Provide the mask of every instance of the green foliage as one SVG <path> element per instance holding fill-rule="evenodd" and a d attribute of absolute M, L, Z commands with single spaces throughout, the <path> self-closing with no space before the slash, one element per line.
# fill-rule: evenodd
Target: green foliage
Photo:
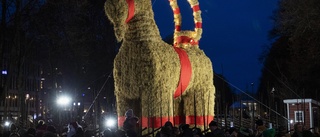
<path fill-rule="evenodd" d="M 319 47 L 320 39 L 320 1 L 316 0 L 301 1 L 299 0 L 281 0 L 279 4 L 279 9 L 274 16 L 275 22 L 275 26 L 270 35 L 276 39 L 269 51 L 267 55 L 263 60 L 264 67 L 262 71 L 261 83 L 259 91 L 268 94 L 271 88 L 275 87 L 278 92 L 277 92 L 276 96 L 282 99 L 287 98 L 298 98 L 302 97 L 318 99 L 314 97 L 320 88 L 320 72 L 318 71 L 320 66 L 320 45 Z"/>

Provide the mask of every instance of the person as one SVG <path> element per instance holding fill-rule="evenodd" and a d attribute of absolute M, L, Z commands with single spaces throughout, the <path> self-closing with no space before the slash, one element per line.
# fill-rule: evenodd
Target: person
<path fill-rule="evenodd" d="M 191 128 L 188 128 L 191 126 L 188 124 L 184 124 L 184 123 L 180 125 L 179 124 L 180 136 L 181 137 L 193 137 L 193 133 Z"/>
<path fill-rule="evenodd" d="M 175 137 L 179 137 L 180 135 L 180 131 L 178 127 L 173 127 L 173 134 Z"/>
<path fill-rule="evenodd" d="M 112 131 L 110 129 L 106 129 L 105 131 L 104 129 L 103 136 L 104 137 L 113 137 L 114 136 Z"/>
<path fill-rule="evenodd" d="M 51 125 L 49 125 L 48 127 L 47 125 L 46 131 L 43 136 L 44 137 L 57 137 L 57 132 L 55 127 Z"/>
<path fill-rule="evenodd" d="M 172 136 L 173 134 L 173 124 L 169 121 L 167 121 L 164 125 L 158 133 L 157 131 L 156 137 L 161 137 L 161 133 L 163 136 Z"/>
<path fill-rule="evenodd" d="M 219 128 L 217 122 L 215 121 L 211 121 L 209 124 L 209 128 L 211 132 L 209 132 L 204 136 L 207 137 L 224 137 L 224 131 Z"/>
<path fill-rule="evenodd" d="M 172 130 L 168 127 L 163 126 L 162 128 L 161 126 L 161 131 L 156 134 L 156 137 L 173 137 L 173 135 Z"/>
<path fill-rule="evenodd" d="M 204 137 L 200 128 L 194 128 L 193 131 L 193 137 Z"/>
<path fill-rule="evenodd" d="M 275 129 L 271 128 L 272 129 L 267 129 L 262 133 L 263 135 L 263 137 L 275 137 L 275 132 L 276 134 Z"/>
<path fill-rule="evenodd" d="M 44 124 L 46 123 L 42 120 L 39 120 L 37 125 L 36 128 L 36 137 L 42 137 L 44 133 L 45 133 L 47 128 L 47 124 Z"/>
<path fill-rule="evenodd" d="M 10 130 L 5 132 L 4 131 L 3 137 L 10 137 L 12 135 L 20 135 L 16 132 L 18 132 L 18 128 L 15 124 L 11 124 L 10 126 Z"/>
<path fill-rule="evenodd" d="M 237 129 L 235 127 L 231 127 L 228 131 L 228 132 L 230 135 L 230 137 L 238 137 L 239 134 L 237 133 L 239 133 Z"/>
<path fill-rule="evenodd" d="M 256 132 L 255 136 L 258 137 L 263 137 L 263 132 L 267 129 L 264 124 L 262 120 L 261 119 L 257 119 L 259 120 L 256 120 L 255 125 L 256 123 Z"/>
<path fill-rule="evenodd" d="M 71 137 L 85 137 L 85 135 L 82 127 L 80 126 L 78 126 L 76 130 L 76 133 Z"/>
<path fill-rule="evenodd" d="M 115 136 L 116 137 L 126 137 L 126 132 L 123 130 L 119 130 L 121 129 L 117 130 L 116 130 L 114 134 Z"/>
<path fill-rule="evenodd" d="M 29 128 L 25 134 L 21 136 L 24 137 L 35 137 L 36 135 L 36 129 L 34 128 Z"/>
<path fill-rule="evenodd" d="M 77 133 L 77 132 L 78 127 L 81 127 L 76 121 L 74 122 L 69 123 L 68 127 L 67 136 L 67 137 L 71 137 Z"/>
<path fill-rule="evenodd" d="M 225 129 L 225 135 L 223 136 L 227 137 L 231 137 L 231 133 L 230 135 L 228 128 L 226 131 Z"/>
<path fill-rule="evenodd" d="M 314 137 L 313 133 L 309 130 L 306 129 L 302 131 L 302 136 L 305 137 Z"/>
<path fill-rule="evenodd" d="M 138 118 L 133 114 L 133 110 L 132 109 L 128 109 L 130 110 L 127 110 L 125 114 L 126 118 L 123 125 L 123 129 L 126 131 L 126 135 L 129 137 L 137 137 L 138 135 L 136 131 L 136 125 L 138 124 L 139 118 Z"/>
<path fill-rule="evenodd" d="M 295 124 L 294 127 L 294 132 L 291 137 L 303 137 L 303 132 L 302 134 L 303 130 L 303 126 L 302 123 L 299 122 Z"/>

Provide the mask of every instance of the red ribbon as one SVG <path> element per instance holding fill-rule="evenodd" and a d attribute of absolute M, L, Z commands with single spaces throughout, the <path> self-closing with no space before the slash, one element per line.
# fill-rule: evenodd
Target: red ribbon
<path fill-rule="evenodd" d="M 119 116 L 118 119 L 118 125 L 119 127 L 123 127 L 124 122 L 126 118 L 125 116 Z"/>
<path fill-rule="evenodd" d="M 210 121 L 214 120 L 214 118 L 212 115 L 200 116 L 196 116 L 190 115 L 188 116 L 173 116 L 167 117 L 169 116 L 159 117 L 143 117 L 139 120 L 141 120 L 141 126 L 144 127 L 158 128 L 163 126 L 165 123 L 165 122 L 169 121 L 173 123 L 173 125 L 175 125 L 177 126 L 183 123 L 193 125 L 197 125 L 201 126 L 204 125 L 208 125 Z M 125 120 L 125 116 L 121 116 L 123 117 L 118 117 L 118 125 L 119 127 L 123 127 L 123 124 Z"/>
<path fill-rule="evenodd" d="M 174 14 L 180 14 L 180 9 L 179 8 L 175 8 L 173 11 Z"/>
<path fill-rule="evenodd" d="M 196 12 L 200 10 L 200 9 L 199 5 L 194 5 L 192 8 L 194 13 L 195 12 Z"/>
<path fill-rule="evenodd" d="M 184 44 L 189 43 L 193 46 L 198 45 L 198 41 L 196 41 L 193 39 L 187 36 L 179 36 L 177 39 L 177 43 L 175 44 L 179 44 L 183 43 Z"/>
<path fill-rule="evenodd" d="M 181 68 L 180 71 L 180 79 L 178 85 L 174 94 L 174 98 L 176 98 L 182 95 L 183 91 L 184 93 L 185 91 L 188 86 L 191 79 L 192 70 L 190 61 L 186 52 L 186 51 L 180 48 L 174 47 L 175 50 L 178 54 L 180 61 Z"/>
<path fill-rule="evenodd" d="M 195 25 L 196 28 L 202 28 L 202 23 L 200 22 L 196 22 Z"/>
<path fill-rule="evenodd" d="M 181 30 L 181 26 L 180 25 L 176 25 L 175 27 L 176 31 L 180 31 Z"/>
<path fill-rule="evenodd" d="M 126 20 L 126 24 L 127 23 L 133 18 L 135 9 L 134 0 L 126 0 L 126 1 L 128 5 L 128 15 Z"/>

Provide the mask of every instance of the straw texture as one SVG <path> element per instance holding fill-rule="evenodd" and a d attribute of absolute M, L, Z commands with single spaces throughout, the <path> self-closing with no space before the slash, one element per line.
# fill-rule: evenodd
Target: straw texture
<path fill-rule="evenodd" d="M 136 116 L 140 118 L 143 127 L 158 127 L 154 125 L 160 125 L 166 121 L 170 120 L 176 125 L 180 124 L 173 117 L 200 117 L 204 121 L 208 121 L 207 116 L 213 117 L 214 113 L 214 97 L 215 91 L 213 83 L 213 73 L 211 61 L 198 46 L 190 47 L 185 49 L 191 62 L 192 71 L 191 80 L 186 90 L 182 96 L 174 99 L 173 96 L 178 84 L 180 75 L 180 60 L 172 45 L 169 45 L 162 41 L 158 28 L 155 22 L 150 0 L 134 0 L 135 11 L 134 16 L 127 24 L 125 21 L 128 15 L 128 5 L 125 0 L 107 0 L 105 4 L 105 13 L 114 26 L 114 29 L 117 40 L 122 42 L 120 49 L 114 61 L 114 71 L 115 91 L 117 106 L 117 112 L 120 119 L 125 116 L 125 112 L 129 109 L 133 109 Z M 207 122 L 198 125 L 185 119 L 184 122 L 196 125 L 203 129 Z M 155 120 L 153 119 L 160 119 L 160 122 Z"/>

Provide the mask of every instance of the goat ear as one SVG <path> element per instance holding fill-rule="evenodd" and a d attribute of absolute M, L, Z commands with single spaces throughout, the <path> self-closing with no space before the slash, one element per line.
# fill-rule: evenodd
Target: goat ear
<path fill-rule="evenodd" d="M 118 41 L 121 41 L 123 38 L 124 34 L 126 30 L 126 25 L 125 21 L 128 15 L 128 6 L 126 0 L 106 0 L 105 5 L 105 12 L 108 18 L 113 25 L 114 27 L 114 32 L 116 37 Z"/>

